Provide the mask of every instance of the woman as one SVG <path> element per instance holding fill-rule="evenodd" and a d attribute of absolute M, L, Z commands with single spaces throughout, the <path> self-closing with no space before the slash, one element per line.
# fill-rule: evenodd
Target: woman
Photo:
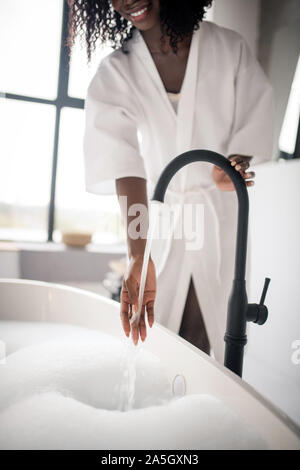
<path fill-rule="evenodd" d="M 127 207 L 120 205 L 128 228 L 136 215 L 126 210 L 137 203 L 145 206 L 164 167 L 173 158 L 183 152 L 194 149 L 212 150 L 230 158 L 233 166 L 243 177 L 247 186 L 253 186 L 254 171 L 248 171 L 250 159 L 256 164 L 271 158 L 272 142 L 272 89 L 245 41 L 239 34 L 203 20 L 206 8 L 211 5 L 212 1 L 150 0 L 71 1 L 70 45 L 77 33 L 84 31 L 89 59 L 97 38 L 117 49 L 102 60 L 88 90 L 86 101 L 86 122 L 84 144 L 86 190 L 98 194 L 113 194 L 116 188 L 118 196 L 126 196 Z M 201 250 L 186 250 L 186 240 L 172 237 L 154 243 L 149 264 L 142 311 L 139 324 L 129 322 L 134 307 L 138 307 L 138 293 L 145 242 L 144 238 L 135 239 L 128 235 L 128 267 L 121 294 L 121 320 L 126 335 L 132 334 L 133 342 L 146 338 L 145 309 L 150 327 L 156 320 L 209 354 L 211 347 L 216 360 L 223 361 L 225 327 L 227 303 L 233 277 L 237 205 L 236 197 L 232 183 L 223 171 L 206 163 L 194 162 L 176 174 L 170 183 L 165 200 L 171 204 L 204 204 L 204 243 Z"/>

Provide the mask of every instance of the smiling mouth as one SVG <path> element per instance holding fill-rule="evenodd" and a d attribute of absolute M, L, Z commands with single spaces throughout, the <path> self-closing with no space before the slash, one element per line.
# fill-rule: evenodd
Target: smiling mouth
<path fill-rule="evenodd" d="M 133 21 L 139 21 L 143 20 L 147 17 L 150 10 L 150 5 L 147 6 L 142 8 L 138 10 L 137 11 L 130 14 L 128 14 Z"/>

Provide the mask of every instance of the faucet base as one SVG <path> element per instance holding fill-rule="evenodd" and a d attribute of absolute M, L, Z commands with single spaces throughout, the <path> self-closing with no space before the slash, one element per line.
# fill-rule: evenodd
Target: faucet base
<path fill-rule="evenodd" d="M 247 336 L 236 338 L 226 334 L 224 340 L 226 343 L 225 350 L 224 365 L 242 378 L 243 365 L 244 347 L 247 342 Z"/>

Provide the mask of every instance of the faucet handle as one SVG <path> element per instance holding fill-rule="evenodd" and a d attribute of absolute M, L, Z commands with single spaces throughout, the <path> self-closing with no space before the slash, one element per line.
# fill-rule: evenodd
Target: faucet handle
<path fill-rule="evenodd" d="M 265 281 L 261 297 L 260 302 L 259 304 L 254 303 L 252 304 L 248 304 L 246 315 L 247 321 L 251 321 L 260 325 L 264 324 L 266 321 L 268 317 L 268 310 L 264 303 L 266 295 L 270 281 L 270 278 L 265 278 Z"/>
<path fill-rule="evenodd" d="M 266 295 L 269 285 L 271 279 L 266 277 L 260 301 L 260 305 L 264 305 L 264 303 Z"/>

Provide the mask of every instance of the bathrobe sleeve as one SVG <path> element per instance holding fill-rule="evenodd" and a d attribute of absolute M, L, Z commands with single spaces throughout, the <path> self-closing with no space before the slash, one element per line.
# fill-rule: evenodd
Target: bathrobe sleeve
<path fill-rule="evenodd" d="M 133 93 L 127 80 L 111 65 L 106 57 L 100 64 L 95 75 L 89 85 L 85 105 L 85 126 L 83 147 L 84 153 L 85 187 L 87 192 L 98 194 L 115 194 L 115 179 L 130 176 L 146 178 L 146 173 L 143 159 L 141 155 L 137 133 L 137 111 Z"/>
<path fill-rule="evenodd" d="M 239 64 L 237 70 L 235 82 L 235 105 L 234 116 L 231 135 L 229 140 L 228 155 L 237 154 L 253 156 L 252 164 L 258 164 L 268 160 L 272 159 L 273 147 L 274 112 L 273 89 L 256 58 L 253 55 L 246 41 L 241 36 Z"/>

